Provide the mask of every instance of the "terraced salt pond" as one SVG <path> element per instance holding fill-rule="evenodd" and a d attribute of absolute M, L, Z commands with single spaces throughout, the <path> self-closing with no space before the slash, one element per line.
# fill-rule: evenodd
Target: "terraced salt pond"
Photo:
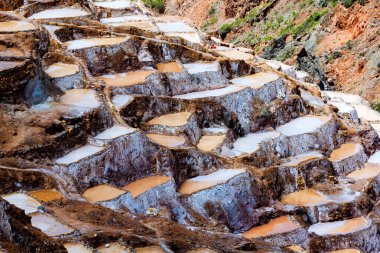
<path fill-rule="evenodd" d="M 254 89 L 258 89 L 268 83 L 273 82 L 279 79 L 279 76 L 274 73 L 270 72 L 259 72 L 259 73 L 247 76 L 232 79 L 231 82 L 237 85 L 247 86 L 252 88 Z"/>
<path fill-rule="evenodd" d="M 79 8 L 69 7 L 65 8 L 49 9 L 36 13 L 29 17 L 29 19 L 45 19 L 62 18 L 79 17 L 91 15 L 89 13 Z"/>
<path fill-rule="evenodd" d="M 305 189 L 307 190 L 302 190 L 297 192 L 291 193 L 285 196 L 281 199 L 281 202 L 286 204 L 304 206 L 315 206 L 323 204 L 330 202 L 325 196 L 318 192 L 312 189 Z"/>
<path fill-rule="evenodd" d="M 252 229 L 244 233 L 243 232 L 243 236 L 250 239 L 264 237 L 290 232 L 295 230 L 301 228 L 300 224 L 293 219 L 292 217 L 288 216 L 282 216 L 280 217 L 272 220 L 268 223 L 264 225 L 252 228 Z"/>
<path fill-rule="evenodd" d="M 101 246 L 97 248 L 97 251 L 101 253 L 130 253 L 131 251 L 125 247 L 121 245 L 118 243 L 111 243 L 109 244 L 108 244 Z"/>
<path fill-rule="evenodd" d="M 130 37 L 112 37 L 108 38 L 93 38 L 81 39 L 70 41 L 65 42 L 63 45 L 67 47 L 70 50 L 75 50 L 88 48 L 95 47 L 106 46 L 110 46 L 120 44 L 127 41 Z"/>
<path fill-rule="evenodd" d="M 141 29 L 150 31 L 155 32 L 156 32 L 157 29 L 155 25 L 150 21 L 130 21 L 132 22 L 120 23 L 111 23 L 108 25 L 117 26 L 135 27 L 136 27 Z"/>
<path fill-rule="evenodd" d="M 146 134 L 147 137 L 152 141 L 162 146 L 172 148 L 184 145 L 186 141 L 185 137 L 181 136 L 162 135 L 158 134 Z"/>
<path fill-rule="evenodd" d="M 139 248 L 135 248 L 135 252 L 138 253 L 163 253 L 167 252 L 160 247 L 158 246 L 151 246 L 149 247 Z"/>
<path fill-rule="evenodd" d="M 161 125 L 165 126 L 174 127 L 182 126 L 187 124 L 189 119 L 192 114 L 193 113 L 187 112 L 179 112 L 177 113 L 169 114 L 158 117 L 151 120 L 146 123 L 146 125 Z"/>
<path fill-rule="evenodd" d="M 41 203 L 32 197 L 24 193 L 11 193 L 13 194 L 4 195 L 0 196 L 8 202 L 25 211 L 26 214 L 29 214 L 37 212 L 39 207 L 41 206 Z"/>
<path fill-rule="evenodd" d="M 254 59 L 254 56 L 251 54 L 234 48 L 219 46 L 217 46 L 214 51 L 219 54 L 225 57 L 236 60 L 244 60 L 249 61 Z"/>
<path fill-rule="evenodd" d="M 61 193 L 55 190 L 37 190 L 35 191 L 29 192 L 30 195 L 39 201 L 46 202 L 62 199 L 63 197 Z"/>
<path fill-rule="evenodd" d="M 206 248 L 200 248 L 198 249 L 193 250 L 186 252 L 189 253 L 217 253 L 216 251 Z"/>
<path fill-rule="evenodd" d="M 165 63 L 160 63 L 156 64 L 158 71 L 165 73 L 178 73 L 183 71 L 183 69 L 181 65 L 177 62 L 169 62 Z"/>
<path fill-rule="evenodd" d="M 95 6 L 104 8 L 109 9 L 126 9 L 134 7 L 134 5 L 131 1 L 127 0 L 115 0 L 117 1 L 113 1 L 95 2 L 94 4 Z"/>
<path fill-rule="evenodd" d="M 303 153 L 299 155 L 292 157 L 288 158 L 288 161 L 284 163 L 281 164 L 281 166 L 289 167 L 296 166 L 304 162 L 315 159 L 323 158 L 324 156 L 320 152 L 316 151 L 311 151 L 309 152 Z"/>
<path fill-rule="evenodd" d="M 350 114 L 355 112 L 355 108 L 351 105 L 345 102 L 341 101 L 329 101 L 329 105 L 330 104 L 338 108 L 340 114 L 345 114 L 350 113 Z"/>
<path fill-rule="evenodd" d="M 350 104 L 361 104 L 365 103 L 365 102 L 362 97 L 358 95 L 345 93 L 333 91 L 324 91 L 323 93 L 329 98 L 336 101 L 343 101 Z"/>
<path fill-rule="evenodd" d="M 86 247 L 83 244 L 79 243 L 68 243 L 64 244 L 64 246 L 66 249 L 68 253 L 91 253 L 91 251 Z"/>
<path fill-rule="evenodd" d="M 198 32 L 189 32 L 187 33 L 166 33 L 167 36 L 178 37 L 180 37 L 190 42 L 200 44 L 202 41 L 201 37 L 200 37 Z"/>
<path fill-rule="evenodd" d="M 273 139 L 279 137 L 281 133 L 274 131 L 266 131 L 268 132 L 252 133 L 238 139 L 233 143 L 233 147 L 232 149 L 227 151 L 227 150 L 222 153 L 223 156 L 230 157 L 234 157 L 246 154 L 250 154 L 258 150 L 260 146 L 260 142 L 261 143 L 265 140 Z"/>
<path fill-rule="evenodd" d="M 369 122 L 380 122 L 380 113 L 377 111 L 372 109 L 368 106 L 364 104 L 353 104 L 353 106 L 357 112 L 358 115 L 360 119 L 363 119 Z"/>
<path fill-rule="evenodd" d="M 190 26 L 186 23 L 181 21 L 176 21 L 178 22 L 169 22 L 163 23 L 157 22 L 156 24 L 161 32 L 168 33 L 183 33 L 196 32 L 196 29 Z"/>
<path fill-rule="evenodd" d="M 125 186 L 122 189 L 131 193 L 132 197 L 135 198 L 147 191 L 154 188 L 158 186 L 166 183 L 170 181 L 170 177 L 166 176 L 151 176 L 136 181 Z"/>
<path fill-rule="evenodd" d="M 147 21 L 151 19 L 148 16 L 144 15 L 132 15 L 130 16 L 112 17 L 108 18 L 104 18 L 100 19 L 100 22 L 105 24 L 118 23 L 124 23 L 140 21 Z"/>
<path fill-rule="evenodd" d="M 370 225 L 370 222 L 366 219 L 362 217 L 358 217 L 360 218 L 355 218 L 348 220 L 331 222 L 319 223 L 310 226 L 308 232 L 310 233 L 314 233 L 320 236 L 327 235 L 334 235 L 347 234 L 359 231 L 366 228 Z"/>
<path fill-rule="evenodd" d="M 64 95 L 60 97 L 60 98 L 59 102 L 62 104 L 84 108 L 90 109 L 97 108 L 101 105 L 96 97 L 96 92 L 92 90 L 88 89 L 72 89 L 67 91 L 66 91 Z"/>
<path fill-rule="evenodd" d="M 23 65 L 24 63 L 24 61 L 11 61 L 13 62 L 7 61 L 0 61 L 0 71 L 3 71 L 19 67 Z M 1 45 L 0 46 L 0 50 L 2 50 Z"/>
<path fill-rule="evenodd" d="M 53 236 L 52 237 L 71 233 L 75 230 L 72 228 L 59 222 L 58 220 L 53 217 L 46 214 L 40 213 L 36 213 L 32 215 L 32 217 L 31 222 L 33 226 L 41 230 L 41 231 L 49 236 Z"/>
<path fill-rule="evenodd" d="M 370 124 L 374 129 L 377 133 L 379 136 L 380 134 L 380 123 L 373 123 L 371 124 Z"/>
<path fill-rule="evenodd" d="M 125 73 L 116 74 L 104 75 L 96 78 L 103 81 L 107 86 L 118 87 L 129 86 L 140 83 L 144 82 L 146 77 L 156 72 L 155 70 L 142 70 L 138 71 L 133 71 Z"/>
<path fill-rule="evenodd" d="M 368 163 L 380 164 L 380 151 L 375 152 L 368 160 Z"/>
<path fill-rule="evenodd" d="M 110 200 L 116 198 L 121 195 L 125 193 L 126 191 L 117 188 L 109 185 L 103 184 L 105 185 L 100 185 L 87 189 L 82 195 L 83 198 L 92 203 Z"/>
<path fill-rule="evenodd" d="M 9 21 L 5 22 L 0 22 L 0 33 L 6 33 L 23 32 L 35 30 L 36 28 L 34 25 L 28 22 L 20 21 Z"/>
<path fill-rule="evenodd" d="M 226 137 L 226 135 L 209 135 L 211 136 L 204 135 L 206 136 L 202 136 L 197 145 L 197 148 L 201 150 L 202 151 L 208 152 L 212 151 L 216 148 L 222 144 Z"/>
<path fill-rule="evenodd" d="M 219 71 L 219 68 L 220 66 L 218 62 L 197 62 L 195 63 L 183 64 L 184 68 L 191 74 L 193 74 L 205 72 L 215 72 Z"/>
<path fill-rule="evenodd" d="M 156 27 L 148 16 L 142 15 L 134 15 L 130 16 L 124 16 L 118 17 L 104 18 L 100 19 L 100 22 L 107 25 L 112 26 L 121 26 L 134 27 L 155 32 L 157 31 L 157 27 Z"/>
<path fill-rule="evenodd" d="M 326 204 L 331 202 L 334 203 L 347 203 L 352 201 L 359 197 L 361 193 L 348 189 L 347 187 L 343 187 L 335 193 L 331 194 L 323 194 L 313 189 L 307 189 L 296 192 L 294 192 L 284 196 L 281 200 L 281 202 L 287 204 L 291 205 L 304 206 L 316 206 Z"/>
<path fill-rule="evenodd" d="M 306 253 L 306 251 L 301 247 L 297 245 L 292 245 L 286 248 L 295 251 L 293 252 L 302 253 Z"/>
<path fill-rule="evenodd" d="M 136 131 L 136 129 L 128 126 L 116 125 L 112 127 L 108 129 L 107 129 L 93 138 L 96 140 L 103 141 L 110 140 L 126 135 L 130 134 Z"/>
<path fill-rule="evenodd" d="M 356 170 L 347 175 L 347 178 L 349 178 L 357 180 L 365 179 L 366 180 L 374 178 L 380 175 L 380 164 L 378 164 L 366 163 L 363 168 Z"/>
<path fill-rule="evenodd" d="M 44 70 L 47 75 L 52 78 L 59 78 L 61 77 L 73 75 L 79 72 L 79 66 L 75 64 L 67 64 L 65 63 L 59 62 L 51 65 L 46 69 Z"/>
<path fill-rule="evenodd" d="M 194 92 L 181 95 L 173 96 L 174 98 L 185 99 L 189 99 L 187 100 L 194 99 L 198 99 L 210 97 L 219 97 L 234 93 L 239 91 L 245 88 L 244 86 L 232 85 L 219 89 L 202 91 L 198 92 Z"/>
<path fill-rule="evenodd" d="M 277 128 L 277 132 L 278 131 L 287 136 L 292 136 L 309 133 L 313 133 L 314 132 L 318 129 L 324 124 L 328 122 L 331 118 L 327 116 L 321 116 L 310 115 L 302 117 L 292 120 L 292 121 Z"/>
<path fill-rule="evenodd" d="M 335 162 L 335 161 L 339 161 L 347 158 L 359 152 L 362 148 L 360 144 L 356 143 L 344 143 L 346 144 L 342 144 L 340 148 L 334 150 L 330 155 L 329 160 Z"/>
<path fill-rule="evenodd" d="M 328 253 L 362 253 L 358 250 L 354 249 L 343 249 L 341 250 L 331 251 Z"/>
<path fill-rule="evenodd" d="M 134 100 L 134 97 L 130 95 L 117 95 L 112 98 L 112 102 L 116 109 L 119 110 L 120 110 L 126 106 Z"/>
<path fill-rule="evenodd" d="M 86 145 L 82 147 L 75 150 L 60 158 L 55 161 L 56 164 L 65 165 L 69 165 L 78 162 L 83 159 L 89 157 L 91 157 L 101 152 L 106 149 L 103 147 L 96 146 L 90 145 Z"/>
<path fill-rule="evenodd" d="M 204 176 L 200 176 L 186 180 L 181 186 L 179 190 L 180 193 L 184 195 L 191 194 L 192 194 L 199 191 L 210 188 L 217 185 L 225 183 L 231 179 L 238 175 L 247 172 L 243 169 L 221 169 L 217 171 Z"/>

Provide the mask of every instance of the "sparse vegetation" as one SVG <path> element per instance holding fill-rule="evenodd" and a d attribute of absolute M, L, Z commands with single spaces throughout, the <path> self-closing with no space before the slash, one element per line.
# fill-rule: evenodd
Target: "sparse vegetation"
<path fill-rule="evenodd" d="M 225 24 L 223 25 L 219 28 L 219 32 L 220 36 L 224 37 L 227 33 L 231 31 L 232 29 L 240 27 L 246 23 L 249 22 L 253 22 L 253 21 L 258 13 L 259 13 L 264 9 L 269 6 L 269 3 L 263 3 L 258 6 L 252 9 L 245 17 L 241 18 L 239 18 L 230 23 Z"/>
<path fill-rule="evenodd" d="M 320 21 L 322 17 L 328 13 L 328 9 L 326 9 L 319 12 L 315 12 L 298 26 L 296 26 L 294 22 L 288 25 L 288 26 L 281 30 L 280 34 L 281 36 L 286 35 L 292 35 L 295 37 L 297 37 L 302 34 L 309 31 L 317 25 Z"/>
<path fill-rule="evenodd" d="M 202 25 L 201 29 L 204 31 L 210 30 L 209 29 L 209 28 L 216 24 L 217 24 L 218 20 L 217 15 L 216 17 L 215 15 L 207 19 L 203 25 Z"/>
<path fill-rule="evenodd" d="M 343 5 L 347 8 L 351 7 L 354 3 L 356 1 L 354 0 L 344 0 L 343 3 Z"/>
<path fill-rule="evenodd" d="M 380 112 L 380 100 L 379 100 L 373 105 L 373 109 L 379 112 Z"/>
<path fill-rule="evenodd" d="M 164 0 L 142 0 L 142 1 L 146 6 L 159 12 L 159 13 L 163 13 L 165 9 L 165 4 Z"/>
<path fill-rule="evenodd" d="M 213 15 L 217 14 L 218 6 L 219 6 L 219 2 L 214 2 L 211 6 L 208 12 L 209 17 L 210 16 L 214 16 Z"/>
<path fill-rule="evenodd" d="M 213 3 L 208 11 L 208 18 L 203 24 L 201 28 L 204 31 L 208 31 L 210 28 L 211 27 L 218 23 L 218 15 L 217 17 L 218 12 L 218 8 L 220 4 L 220 2 L 218 1 Z"/>
<path fill-rule="evenodd" d="M 338 0 L 329 0 L 328 2 L 330 3 L 333 8 L 338 4 Z"/>
<path fill-rule="evenodd" d="M 280 52 L 280 53 L 276 58 L 276 60 L 280 61 L 284 61 L 289 58 L 293 56 L 294 52 L 294 47 L 288 47 L 290 48 L 286 48 Z"/>
<path fill-rule="evenodd" d="M 351 40 L 349 40 L 345 43 L 347 44 L 343 47 L 349 50 L 353 50 L 352 49 L 354 45 L 353 41 Z"/>
<path fill-rule="evenodd" d="M 313 4 L 314 2 L 314 0 L 306 0 L 302 2 L 301 2 L 299 6 L 301 8 L 305 8 Z"/>
<path fill-rule="evenodd" d="M 320 12 L 315 12 L 300 25 L 296 27 L 292 30 L 292 34 L 296 37 L 304 33 L 305 32 L 309 31 L 317 25 L 320 21 L 322 17 L 328 13 L 328 10 L 324 10 Z"/>

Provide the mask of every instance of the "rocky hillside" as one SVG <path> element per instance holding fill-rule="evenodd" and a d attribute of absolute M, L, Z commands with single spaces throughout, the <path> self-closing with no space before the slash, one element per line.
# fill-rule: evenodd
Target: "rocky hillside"
<path fill-rule="evenodd" d="M 186 0 L 170 0 L 171 12 L 175 2 L 179 8 L 179 14 L 193 20 L 203 30 L 221 38 L 226 42 L 241 46 L 252 48 L 257 55 L 267 59 L 275 59 L 294 65 L 312 74 L 316 83 L 323 89 L 331 89 L 353 93 L 361 95 L 371 102 L 377 102 L 380 97 L 380 50 L 380 2 L 376 0 L 365 1 L 313 0 L 304 0 L 290 1 L 284 0 L 262 1 L 254 1 L 210 0 L 206 1 Z"/>

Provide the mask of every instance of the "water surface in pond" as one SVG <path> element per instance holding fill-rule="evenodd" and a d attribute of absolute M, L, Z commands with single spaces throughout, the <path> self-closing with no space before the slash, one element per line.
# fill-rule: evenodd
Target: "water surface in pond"
<path fill-rule="evenodd" d="M 74 230 L 68 226 L 63 224 L 59 222 L 53 217 L 46 214 L 40 213 L 36 213 L 32 215 L 32 217 L 31 222 L 33 226 L 41 230 L 41 231 L 49 236 L 55 236 L 67 234 L 73 232 Z"/>
<path fill-rule="evenodd" d="M 109 185 L 100 185 L 93 187 L 86 190 L 82 195 L 83 198 L 92 203 L 103 201 L 105 201 L 113 199 L 125 193 L 125 191 Z"/>
<path fill-rule="evenodd" d="M 181 136 L 159 135 L 161 134 L 147 134 L 146 136 L 152 141 L 163 146 L 171 148 L 177 147 L 185 144 L 186 140 L 185 137 Z"/>
<path fill-rule="evenodd" d="M 208 175 L 200 176 L 186 180 L 181 186 L 179 190 L 180 194 L 190 194 L 206 189 L 210 188 L 219 184 L 225 183 L 226 182 L 234 177 L 238 175 L 247 172 L 243 169 L 221 169 L 217 171 L 209 174 Z"/>
<path fill-rule="evenodd" d="M 309 233 L 314 233 L 321 236 L 324 235 L 329 235 L 346 234 L 358 231 L 368 227 L 369 223 L 365 218 L 359 217 L 360 218 L 356 218 L 348 220 L 331 222 L 319 223 L 313 225 L 309 227 Z"/>
<path fill-rule="evenodd" d="M 55 190 L 38 190 L 28 193 L 32 196 L 40 201 L 45 202 L 62 199 L 63 197 L 61 193 Z"/>
<path fill-rule="evenodd" d="M 178 62 L 169 62 L 167 63 L 159 63 L 156 65 L 158 70 L 161 72 L 167 73 L 176 72 L 182 72 L 183 70 L 181 66 Z"/>
<path fill-rule="evenodd" d="M 118 87 L 129 86 L 144 82 L 146 77 L 156 72 L 155 70 L 142 70 L 138 71 L 131 71 L 131 72 L 115 74 L 105 75 L 96 78 L 103 81 L 107 86 Z"/>
<path fill-rule="evenodd" d="M 342 145 L 341 146 L 341 147 L 337 149 L 334 150 L 330 155 L 329 160 L 334 162 L 335 161 L 339 161 L 347 158 L 359 152 L 360 148 L 360 144 L 354 143 L 346 143 Z"/>
<path fill-rule="evenodd" d="M 9 21 L 5 22 L 0 22 L 0 33 L 18 32 L 34 30 L 37 28 L 32 24 L 27 22 L 19 21 Z"/>
<path fill-rule="evenodd" d="M 46 10 L 36 13 L 29 17 L 31 19 L 42 19 L 61 18 L 66 18 L 75 17 L 86 16 L 90 14 L 85 11 L 77 8 L 66 7 L 68 8 L 54 9 L 50 9 Z"/>
<path fill-rule="evenodd" d="M 47 69 L 44 70 L 46 74 L 47 74 L 52 78 L 58 78 L 75 74 L 78 72 L 79 72 L 79 66 L 75 64 L 67 64 L 60 62 L 50 65 Z"/>
<path fill-rule="evenodd" d="M 182 126 L 186 124 L 188 124 L 187 123 L 189 119 L 192 114 L 189 112 L 179 112 L 177 113 L 169 114 L 160 116 L 151 120 L 146 123 L 146 125 L 160 125 L 172 127 Z"/>
<path fill-rule="evenodd" d="M 264 225 L 253 228 L 247 232 L 243 233 L 243 236 L 247 238 L 257 238 L 269 236 L 288 232 L 295 230 L 301 227 L 298 222 L 297 222 L 292 218 L 288 216 L 283 216 L 272 220 L 268 223 Z"/>
<path fill-rule="evenodd" d="M 163 184 L 169 181 L 170 181 L 170 177 L 166 176 L 151 176 L 136 181 L 125 186 L 122 189 L 130 192 L 133 198 L 137 197 L 143 193 L 153 188 Z"/>

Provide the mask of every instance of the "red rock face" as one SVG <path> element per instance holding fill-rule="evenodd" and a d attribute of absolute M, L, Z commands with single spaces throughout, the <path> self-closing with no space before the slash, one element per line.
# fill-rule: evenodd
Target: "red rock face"
<path fill-rule="evenodd" d="M 377 46 L 380 40 L 377 34 L 378 26 L 372 22 L 379 19 L 379 3 L 375 1 L 367 1 L 363 4 L 355 3 L 349 8 L 338 2 L 336 7 L 328 3 L 326 6 L 317 2 L 297 1 L 299 2 L 281 0 L 275 1 L 269 8 L 265 8 L 255 16 L 255 22 L 243 20 L 252 10 L 265 1 L 203 1 L 199 3 L 195 1 L 187 0 L 173 5 L 180 15 L 194 21 L 197 26 L 217 36 L 222 30 L 223 24 L 230 24 L 231 29 L 221 35 L 225 42 L 235 44 L 239 46 L 249 47 L 266 59 L 275 59 L 283 61 L 289 64 L 295 64 L 311 74 L 314 81 L 322 81 L 334 89 L 362 95 L 371 102 L 376 102 L 379 98 L 379 74 Z M 311 24 L 310 17 L 327 10 L 327 14 L 308 29 L 294 36 L 296 30 L 291 29 Z M 304 59 L 302 49 L 306 49 L 309 56 L 308 63 L 303 63 Z"/>
<path fill-rule="evenodd" d="M 0 3 L 0 10 L 3 11 L 12 11 L 22 6 L 23 5 L 23 1 L 21 0 L 5 0 Z"/>

